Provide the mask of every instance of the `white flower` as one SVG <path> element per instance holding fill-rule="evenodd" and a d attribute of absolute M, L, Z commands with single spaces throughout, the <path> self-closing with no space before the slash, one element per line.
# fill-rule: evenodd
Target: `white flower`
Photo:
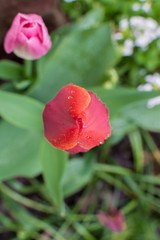
<path fill-rule="evenodd" d="M 151 5 L 147 2 L 142 5 L 142 10 L 147 13 L 151 10 Z"/>
<path fill-rule="evenodd" d="M 123 19 L 119 22 L 119 27 L 121 31 L 124 31 L 128 28 L 129 24 L 128 19 L 125 18 Z"/>
<path fill-rule="evenodd" d="M 139 3 L 134 3 L 132 6 L 132 10 L 135 11 L 141 10 L 140 9 L 141 7 Z"/>
<path fill-rule="evenodd" d="M 145 78 L 145 80 L 146 82 L 156 86 L 159 88 L 160 88 L 160 74 L 159 73 L 155 73 L 152 75 L 147 75 Z"/>
<path fill-rule="evenodd" d="M 122 33 L 118 32 L 117 32 L 113 34 L 113 39 L 116 40 L 121 40 L 123 37 Z"/>
<path fill-rule="evenodd" d="M 160 96 L 156 97 L 153 98 L 148 100 L 147 105 L 148 108 L 152 108 L 158 105 L 160 105 Z"/>
<path fill-rule="evenodd" d="M 160 30 L 158 24 L 154 19 L 150 18 L 146 18 L 139 16 L 135 16 L 130 19 L 130 24 L 133 31 L 133 33 L 135 37 L 135 45 L 143 48 L 147 47 L 149 43 L 150 43 L 160 35 Z"/>
<path fill-rule="evenodd" d="M 128 56 L 132 55 L 133 51 L 134 43 L 131 39 L 126 39 L 124 42 L 123 56 Z"/>
<path fill-rule="evenodd" d="M 152 91 L 153 88 L 151 84 L 147 83 L 148 84 L 140 85 L 139 85 L 137 89 L 140 91 Z"/>

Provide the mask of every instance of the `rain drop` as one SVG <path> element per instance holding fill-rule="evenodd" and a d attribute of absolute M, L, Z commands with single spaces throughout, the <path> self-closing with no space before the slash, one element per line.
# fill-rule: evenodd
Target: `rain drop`
<path fill-rule="evenodd" d="M 68 99 L 72 99 L 74 97 L 72 96 L 68 96 Z"/>

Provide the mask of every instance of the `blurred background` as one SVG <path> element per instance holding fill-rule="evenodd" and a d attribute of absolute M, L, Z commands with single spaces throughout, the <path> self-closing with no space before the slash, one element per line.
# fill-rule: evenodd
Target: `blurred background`
<path fill-rule="evenodd" d="M 1 181 L 0 186 L 0 239 L 27 240 L 118 240 L 158 240 L 160 236 L 160 118 L 160 19 L 159 15 L 160 5 L 160 0 L 60 0 L 38 0 L 34 1 L 28 0 L 0 0 L 0 58 L 22 63 L 14 54 L 8 55 L 3 51 L 3 39 L 14 17 L 18 12 L 29 13 L 36 13 L 42 16 L 48 28 L 53 44 L 51 51 L 36 63 L 40 77 L 36 84 L 30 88 L 9 81 L 5 82 L 1 77 L 2 89 L 28 95 L 45 103 L 55 96 L 57 91 L 68 82 L 72 82 L 95 92 L 109 108 L 112 131 L 112 137 L 103 144 L 84 154 L 72 155 L 61 183 L 64 192 L 66 215 L 59 214 L 45 185 L 41 174 L 39 144 L 40 135 L 27 135 L 24 145 L 20 146 L 20 138 L 24 136 L 26 132 L 19 132 L 18 128 L 13 131 L 11 125 L 0 124 L 0 177 Z M 22 164 L 22 159 L 28 161 L 28 165 Z M 44 71 L 47 65 L 48 73 Z M 32 139 L 34 143 L 30 146 Z"/>

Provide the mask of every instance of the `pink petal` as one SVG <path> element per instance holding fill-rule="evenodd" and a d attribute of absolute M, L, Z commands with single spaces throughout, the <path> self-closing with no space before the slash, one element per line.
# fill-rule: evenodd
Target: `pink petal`
<path fill-rule="evenodd" d="M 28 22 L 24 22 L 21 30 L 28 39 L 32 38 L 30 37 L 38 36 L 38 35 L 41 30 L 40 31 L 40 26 L 36 23 Z"/>
<path fill-rule="evenodd" d="M 36 59 L 47 53 L 51 46 L 51 42 L 50 38 L 48 34 L 48 31 L 41 17 L 35 14 L 25 14 L 19 13 L 14 19 L 10 28 L 7 34 L 6 35 L 4 42 L 4 47 L 6 52 L 10 54 L 13 50 L 17 56 L 27 59 Z M 22 41 L 22 32 L 29 41 Z M 31 27 L 25 27 L 25 25 L 27 26 L 27 24 L 29 24 L 33 26 Z M 23 46 L 19 43 L 23 43 L 24 45 Z"/>
<path fill-rule="evenodd" d="M 126 227 L 126 226 L 123 213 L 122 212 L 122 211 L 115 209 L 111 209 L 107 212 L 109 213 L 99 212 L 97 216 L 98 216 L 99 221 L 106 227 L 108 227 L 111 231 L 115 232 L 119 232 L 123 231 Z"/>
<path fill-rule="evenodd" d="M 44 23 L 44 22 L 41 16 L 34 14 L 28 14 L 29 19 L 38 23 L 41 29 L 41 33 L 42 31 L 41 35 L 43 36 L 43 44 L 46 48 L 50 49 L 52 43 L 51 42 L 50 38 L 48 34 L 48 30 L 45 24 Z"/>
<path fill-rule="evenodd" d="M 37 37 L 33 37 L 29 39 L 26 39 L 26 36 L 22 41 L 22 33 L 20 34 L 21 38 L 18 38 L 17 44 L 14 50 L 14 53 L 19 57 L 30 60 L 34 59 L 38 59 L 39 58 L 43 55 L 49 50 L 47 49 L 42 45 L 40 41 Z"/>
<path fill-rule="evenodd" d="M 17 33 L 18 33 L 20 26 L 20 22 L 21 14 L 19 14 L 21 13 L 17 14 L 13 21 L 11 26 L 5 37 L 4 42 L 4 48 L 7 53 L 11 53 L 13 50 L 16 44 Z"/>
<path fill-rule="evenodd" d="M 81 147 L 88 150 L 100 144 L 104 143 L 104 140 L 108 138 L 111 134 L 111 127 L 110 127 L 108 110 L 105 105 L 105 104 L 102 103 L 100 99 L 98 99 L 94 93 L 90 92 L 89 93 L 91 97 L 91 101 L 89 105 L 84 111 L 85 116 L 86 120 L 82 130 L 80 133 L 79 140 L 78 142 Z"/>
<path fill-rule="evenodd" d="M 25 19 L 33 22 L 37 22 L 42 23 L 43 21 L 42 17 L 36 14 L 26 14 L 20 13 L 21 17 Z"/>

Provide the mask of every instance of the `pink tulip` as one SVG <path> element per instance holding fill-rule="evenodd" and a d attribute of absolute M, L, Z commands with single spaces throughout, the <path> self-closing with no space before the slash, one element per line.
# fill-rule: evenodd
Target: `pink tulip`
<path fill-rule="evenodd" d="M 109 123 L 109 119 L 108 110 L 106 107 L 95 94 L 80 87 L 72 84 L 63 87 L 58 93 L 54 99 L 47 103 L 43 112 L 44 134 L 47 140 L 55 147 L 66 151 L 72 153 L 85 152 L 96 146 L 103 143 L 111 134 L 111 128 Z"/>
<path fill-rule="evenodd" d="M 98 218 L 101 223 L 102 224 L 106 227 L 110 229 L 111 231 L 115 232 L 119 232 L 123 231 L 126 227 L 126 225 L 125 221 L 124 216 L 121 210 L 113 209 L 115 208 L 110 208 L 107 213 L 102 212 L 102 211 L 98 213 L 97 218 L 98 216 Z"/>
<path fill-rule="evenodd" d="M 48 34 L 48 31 L 42 19 L 39 15 L 33 14 L 26 14 L 18 13 L 14 19 L 10 28 L 5 37 L 4 44 L 4 48 L 7 53 L 11 53 L 12 51 L 19 57 L 25 59 L 30 59 L 30 60 L 39 58 L 43 55 L 47 53 L 51 46 L 51 42 L 50 38 Z"/>

